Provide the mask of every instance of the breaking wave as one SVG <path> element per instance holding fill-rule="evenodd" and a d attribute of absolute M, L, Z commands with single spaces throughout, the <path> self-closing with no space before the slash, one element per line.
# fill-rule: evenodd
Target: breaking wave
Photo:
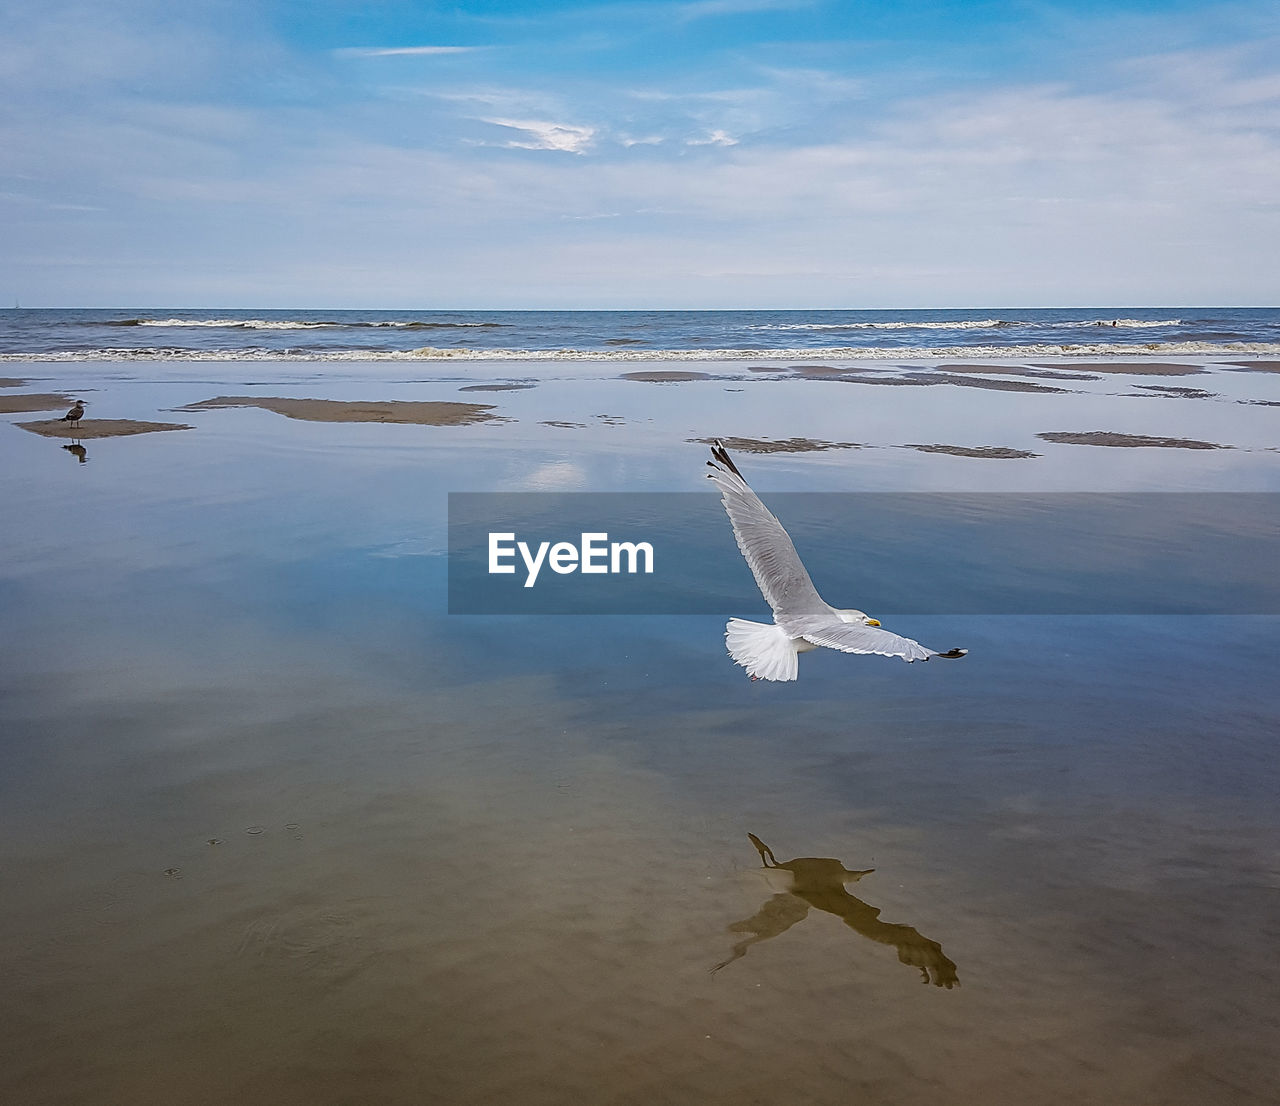
<path fill-rule="evenodd" d="M 723 362 L 755 360 L 799 360 L 878 361 L 997 358 L 1010 361 L 1046 357 L 1080 357 L 1103 358 L 1168 356 L 1216 357 L 1234 355 L 1280 357 L 1280 342 L 1186 342 L 1154 343 L 1096 343 L 884 348 L 704 349 L 644 350 L 628 349 L 590 350 L 469 349 L 426 347 L 405 351 L 371 350 L 270 350 L 259 347 L 215 350 L 177 348 L 91 349 L 28 353 L 0 353 L 0 362 L 148 361 L 280 361 L 305 362 L 384 361 L 412 362 L 463 361 L 656 362 L 660 361 Z"/>
<path fill-rule="evenodd" d="M 233 319 L 229 318 L 195 319 L 168 318 L 164 319 L 132 318 L 109 321 L 105 324 L 89 323 L 84 325 L 104 325 L 121 327 L 200 328 L 266 330 L 301 330 L 343 328 L 442 329 L 469 328 L 498 328 L 510 325 L 495 322 L 403 321 L 370 321 Z"/>
<path fill-rule="evenodd" d="M 844 323 L 798 323 L 749 325 L 744 329 L 782 331 L 870 330 L 961 330 L 1018 328 L 1037 329 L 1088 328 L 1102 327 L 1135 328 L 1173 327 L 1183 325 L 1182 319 L 1150 320 L 1119 318 L 1047 323 L 1032 321 L 1017 321 L 994 319 L 943 321 L 868 321 Z"/>

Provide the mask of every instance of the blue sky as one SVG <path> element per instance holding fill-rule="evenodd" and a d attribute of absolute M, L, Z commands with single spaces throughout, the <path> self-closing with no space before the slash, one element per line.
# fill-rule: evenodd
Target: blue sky
<path fill-rule="evenodd" d="M 2 0 L 0 13 L 0 296 L 32 306 L 507 308 L 911 307 L 1280 304 L 1280 10 L 1274 3 L 864 3 L 841 0 L 631 0 L 619 3 L 425 2 L 352 3 L 333 0 L 42 0 Z"/>

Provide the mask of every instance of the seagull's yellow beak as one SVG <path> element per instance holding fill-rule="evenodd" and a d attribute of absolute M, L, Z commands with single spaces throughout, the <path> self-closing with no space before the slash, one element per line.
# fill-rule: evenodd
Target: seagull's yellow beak
<path fill-rule="evenodd" d="M 866 624 L 870 626 L 879 627 L 882 625 L 877 619 L 871 618 L 866 618 Z"/>

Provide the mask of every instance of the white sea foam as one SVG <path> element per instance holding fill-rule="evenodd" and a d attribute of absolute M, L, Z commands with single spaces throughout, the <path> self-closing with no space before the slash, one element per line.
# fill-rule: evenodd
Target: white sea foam
<path fill-rule="evenodd" d="M 1184 325 L 1182 319 L 1154 320 L 1148 320 L 1125 318 L 1099 319 L 1088 321 L 1073 321 L 1042 324 L 1025 324 L 1054 329 L 1092 327 L 1143 328 L 1175 327 Z"/>
<path fill-rule="evenodd" d="M 170 318 L 168 319 L 143 319 L 132 321 L 130 325 L 169 328 L 224 328 L 274 330 L 317 329 L 341 325 L 336 323 L 249 319 L 245 320 L 231 319 L 215 319 L 189 320 Z"/>
<path fill-rule="evenodd" d="M 882 329 L 888 330 L 907 329 L 928 329 L 955 330 L 1001 328 L 1020 325 L 997 319 L 940 321 L 870 321 L 846 323 L 810 323 L 758 324 L 746 326 L 747 330 L 804 331 Z"/>
<path fill-rule="evenodd" d="M 1103 358 L 1173 356 L 1212 357 L 1239 356 L 1280 357 L 1280 342 L 1158 342 L 1156 343 L 1095 343 L 886 348 L 858 348 L 854 347 L 774 349 L 654 350 L 615 349 L 606 351 L 575 349 L 550 350 L 423 348 L 406 351 L 346 350 L 293 352 L 289 350 L 243 349 L 206 350 L 161 348 L 109 349 L 28 353 L 0 353 L 0 362 L 154 361 L 211 362 L 238 361 L 323 362 L 371 361 L 419 362 L 452 361 L 647 362 L 676 361 L 695 362 L 774 361 L 835 361 L 969 359 L 1023 360 L 1047 357 L 1080 357 Z"/>
<path fill-rule="evenodd" d="M 798 323 L 749 325 L 744 329 L 753 330 L 798 331 L 850 330 L 952 330 L 1030 328 L 1042 328 L 1046 329 L 1103 327 L 1136 328 L 1170 327 L 1183 325 L 1181 319 L 1161 320 L 1148 320 L 1120 318 L 1041 323 L 1033 320 L 1010 320 L 992 319 L 945 321 L 898 321 L 894 320 L 839 323 Z"/>
<path fill-rule="evenodd" d="M 214 318 L 208 319 L 182 319 L 176 318 L 154 319 L 139 318 L 115 321 L 107 325 L 170 328 L 195 328 L 273 330 L 299 330 L 349 328 L 392 328 L 415 329 L 456 328 L 485 328 L 505 325 L 490 322 L 404 321 L 385 320 L 381 321 L 318 321 Z"/>

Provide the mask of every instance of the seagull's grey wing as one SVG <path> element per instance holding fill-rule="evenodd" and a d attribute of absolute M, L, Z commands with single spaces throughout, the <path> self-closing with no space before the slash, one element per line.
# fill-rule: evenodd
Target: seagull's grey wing
<path fill-rule="evenodd" d="M 802 636 L 811 644 L 857 654 L 873 654 L 891 657 L 900 657 L 906 661 L 927 660 L 935 656 L 951 659 L 965 655 L 966 650 L 955 649 L 942 653 L 926 648 L 919 643 L 881 628 L 857 623 L 848 623 L 833 618 L 828 624 L 806 631 Z"/>
<path fill-rule="evenodd" d="M 713 459 L 707 463 L 712 470 L 708 475 L 719 489 L 739 547 L 751 570 L 762 593 L 774 612 L 776 622 L 794 637 L 810 624 L 822 625 L 832 617 L 832 608 L 821 599 L 783 526 L 754 493 L 734 464 L 721 443 L 717 441 L 712 449 Z"/>

